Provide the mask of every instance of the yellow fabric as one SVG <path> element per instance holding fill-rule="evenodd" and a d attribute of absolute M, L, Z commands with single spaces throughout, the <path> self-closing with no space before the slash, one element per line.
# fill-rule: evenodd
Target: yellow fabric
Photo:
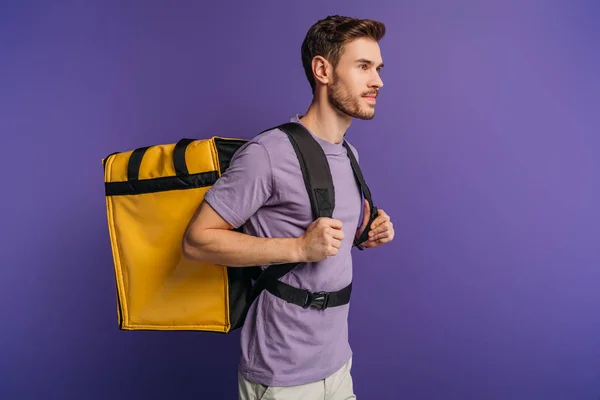
<path fill-rule="evenodd" d="M 110 240 L 113 256 L 118 302 L 118 315 L 123 330 L 193 330 L 226 332 L 230 331 L 227 267 L 191 261 L 182 257 L 181 242 L 186 227 L 209 187 L 128 195 L 105 196 Z M 151 146 L 143 156 L 139 174 L 139 180 L 176 176 L 172 160 L 175 143 Z M 213 138 L 193 141 L 186 150 L 186 163 L 190 174 L 214 171 L 220 172 L 218 153 Z M 128 160 L 133 151 L 127 151 L 111 155 L 105 159 L 105 182 L 120 182 L 127 181 Z"/>

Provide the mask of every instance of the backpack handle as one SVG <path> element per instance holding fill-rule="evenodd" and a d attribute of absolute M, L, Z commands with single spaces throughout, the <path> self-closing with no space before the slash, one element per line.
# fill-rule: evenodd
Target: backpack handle
<path fill-rule="evenodd" d="M 186 164 L 185 156 L 186 150 L 190 143 L 191 143 L 196 139 L 184 138 L 178 141 L 175 145 L 173 153 L 173 161 L 175 172 L 177 176 L 185 176 L 190 175 Z"/>
<path fill-rule="evenodd" d="M 180 177 L 189 175 L 189 173 L 185 158 L 186 150 L 190 143 L 191 143 L 196 139 L 184 138 L 176 142 L 173 152 L 173 163 L 176 175 Z M 132 153 L 128 161 L 127 174 L 129 181 L 135 181 L 139 179 L 139 172 L 144 154 L 151 146 L 136 148 Z"/>
<path fill-rule="evenodd" d="M 130 156 L 128 161 L 127 172 L 128 181 L 137 181 L 139 178 L 139 173 L 143 157 L 145 153 L 151 146 L 147 146 L 145 147 L 141 147 L 134 150 Z"/>

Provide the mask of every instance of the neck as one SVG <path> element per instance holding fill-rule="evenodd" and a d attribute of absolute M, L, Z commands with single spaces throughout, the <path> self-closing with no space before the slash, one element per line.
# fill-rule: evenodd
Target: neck
<path fill-rule="evenodd" d="M 335 144 L 340 144 L 343 140 L 344 136 L 352 121 L 352 117 L 344 114 L 333 108 L 329 102 L 325 101 L 315 101 L 314 99 L 306 113 L 300 120 L 315 136 Z"/>

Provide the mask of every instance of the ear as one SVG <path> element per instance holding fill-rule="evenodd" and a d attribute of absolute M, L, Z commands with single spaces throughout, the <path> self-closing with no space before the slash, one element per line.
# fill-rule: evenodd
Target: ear
<path fill-rule="evenodd" d="M 320 56 L 315 56 L 312 61 L 312 70 L 316 81 L 322 83 L 320 84 L 326 85 L 330 83 L 331 79 L 331 65 L 324 57 Z"/>

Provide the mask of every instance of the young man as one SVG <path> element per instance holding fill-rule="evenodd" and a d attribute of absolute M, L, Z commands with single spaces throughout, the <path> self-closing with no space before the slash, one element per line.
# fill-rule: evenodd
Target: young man
<path fill-rule="evenodd" d="M 378 42 L 385 34 L 385 26 L 378 21 L 332 16 L 318 22 L 310 28 L 302 45 L 302 62 L 313 93 L 313 100 L 304 117 L 296 116 L 292 121 L 304 125 L 323 148 L 330 166 L 335 189 L 336 202 L 333 218 L 321 218 L 313 222 L 309 200 L 296 154 L 286 134 L 276 128 L 258 135 L 237 151 L 227 171 L 209 191 L 189 225 L 183 241 L 184 252 L 187 258 L 236 267 L 300 262 L 298 266 L 279 280 L 292 286 L 308 290 L 334 292 L 346 287 L 353 280 L 351 251 L 354 237 L 364 231 L 369 215 L 368 203 L 363 203 L 343 141 L 353 118 L 370 119 L 374 117 L 375 100 L 383 84 L 379 74 L 383 65 Z M 323 309 L 305 308 L 287 302 L 265 290 L 251 306 L 241 333 L 241 359 L 239 365 L 239 399 L 355 399 L 350 372 L 352 353 L 348 340 L 348 304 Z M 373 248 L 393 240 L 394 230 L 389 217 L 382 209 L 373 223 L 371 237 L 362 247 Z M 359 221 L 363 206 L 365 218 Z M 234 231 L 242 225 L 244 233 Z"/>

